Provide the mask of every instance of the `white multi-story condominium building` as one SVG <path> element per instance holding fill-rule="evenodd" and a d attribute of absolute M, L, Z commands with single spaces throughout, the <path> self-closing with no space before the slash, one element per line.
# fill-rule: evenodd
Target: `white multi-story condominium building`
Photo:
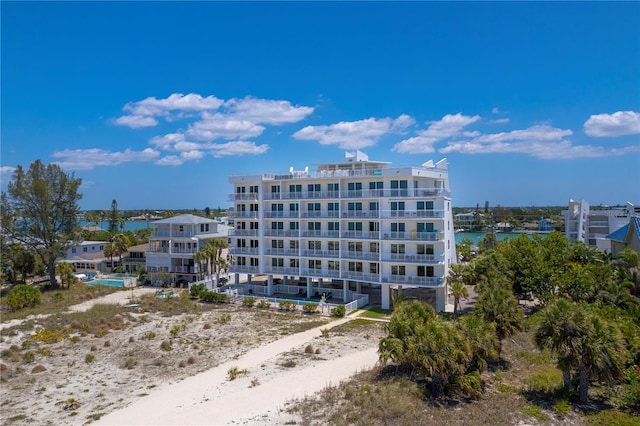
<path fill-rule="evenodd" d="M 369 161 L 365 153 L 347 153 L 345 162 L 319 164 L 316 171 L 290 169 L 288 173 L 270 173 L 230 176 L 229 180 L 235 190 L 229 197 L 233 204 L 234 227 L 230 235 L 230 253 L 235 257 L 230 272 L 268 275 L 268 283 L 272 282 L 274 276 L 307 278 L 307 296 L 311 297 L 311 279 L 342 281 L 345 296 L 353 285 L 359 293 L 363 282 L 374 288 L 381 287 L 381 306 L 387 310 L 391 304 L 391 287 L 423 287 L 435 290 L 435 309 L 445 311 L 448 297 L 446 277 L 451 263 L 456 261 L 454 233 L 447 163 L 446 158 L 435 164 L 429 161 L 420 166 L 391 167 L 389 162 Z"/>
<path fill-rule="evenodd" d="M 214 220 L 189 214 L 183 214 L 177 216 L 152 222 L 155 230 L 149 239 L 149 244 L 146 254 L 146 271 L 151 273 L 158 272 L 170 273 L 174 283 L 183 282 L 195 282 L 199 274 L 197 262 L 194 261 L 194 256 L 202 246 L 206 245 L 208 240 L 214 238 L 228 238 L 228 227 L 219 224 Z"/>
<path fill-rule="evenodd" d="M 565 225 L 565 237 L 572 242 L 582 242 L 601 251 L 611 251 L 611 242 L 607 237 L 612 233 L 624 226 L 629 224 L 630 217 L 640 217 L 640 208 L 628 202 L 625 207 L 599 207 L 592 209 L 588 203 L 584 200 L 578 201 L 570 200 L 568 209 L 562 211 Z"/>

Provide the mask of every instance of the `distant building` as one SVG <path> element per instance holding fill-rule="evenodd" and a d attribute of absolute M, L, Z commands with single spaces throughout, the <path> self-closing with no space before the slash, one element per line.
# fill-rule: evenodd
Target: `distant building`
<path fill-rule="evenodd" d="M 548 219 L 543 219 L 545 218 L 541 219 L 537 222 L 538 226 L 538 231 L 549 232 L 554 230 L 555 228 L 555 221 Z"/>
<path fill-rule="evenodd" d="M 104 256 L 103 252 L 105 248 L 109 243 L 104 241 L 83 241 L 67 249 L 67 254 L 59 261 L 73 264 L 76 273 L 92 274 L 103 273 L 111 273 L 119 264 L 117 256 L 111 259 Z"/>
<path fill-rule="evenodd" d="M 640 253 L 640 217 L 631 217 L 628 224 L 617 230 L 608 236 L 608 238 L 611 242 L 611 255 L 615 258 L 624 249 L 628 248 Z"/>
<path fill-rule="evenodd" d="M 454 222 L 456 227 L 463 230 L 471 230 L 477 227 L 482 219 L 484 214 L 468 211 L 470 212 L 460 213 L 454 215 Z"/>
<path fill-rule="evenodd" d="M 128 273 L 136 273 L 145 268 L 146 262 L 146 253 L 149 247 L 149 243 L 145 243 L 127 248 L 127 253 L 123 255 L 122 260 L 122 268 L 123 272 Z"/>
<path fill-rule="evenodd" d="M 507 232 L 507 233 L 512 231 L 514 227 L 511 223 L 505 222 L 501 222 L 496 224 L 496 230 L 500 232 Z"/>
<path fill-rule="evenodd" d="M 562 211 L 565 227 L 565 237 L 572 242 L 582 242 L 601 251 L 607 251 L 611 252 L 611 240 L 607 238 L 610 234 L 628 224 L 631 217 L 640 217 L 640 208 L 628 202 L 625 207 L 601 207 L 591 208 L 589 204 L 584 200 L 578 201 L 570 200 L 569 205 L 567 210 Z"/>

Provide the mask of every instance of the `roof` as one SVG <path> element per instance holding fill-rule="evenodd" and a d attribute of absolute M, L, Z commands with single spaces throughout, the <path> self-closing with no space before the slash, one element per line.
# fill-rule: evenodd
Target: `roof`
<path fill-rule="evenodd" d="M 627 241 L 627 236 L 630 236 L 629 241 L 635 237 L 636 240 L 640 241 L 640 217 L 631 217 L 629 223 L 630 224 L 625 225 L 607 236 L 606 238 L 614 241 L 625 242 Z M 635 235 L 629 235 L 630 229 Z"/>
<path fill-rule="evenodd" d="M 156 221 L 152 222 L 155 224 L 198 224 L 213 223 L 217 223 L 215 220 L 189 214 L 183 214 L 169 218 Z"/>
<path fill-rule="evenodd" d="M 146 252 L 148 248 L 149 244 L 147 243 L 137 245 L 128 247 L 127 250 L 129 252 Z"/>

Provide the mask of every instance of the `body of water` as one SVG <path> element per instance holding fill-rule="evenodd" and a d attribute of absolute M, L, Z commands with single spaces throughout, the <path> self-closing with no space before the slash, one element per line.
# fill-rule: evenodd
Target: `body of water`
<path fill-rule="evenodd" d="M 455 240 L 457 245 L 464 239 L 469 239 L 473 241 L 473 245 L 476 246 L 485 238 L 486 233 L 478 232 L 461 232 L 455 234 Z M 524 233 L 504 232 L 496 233 L 497 241 L 502 241 L 506 239 L 513 238 L 517 238 Z M 538 233 L 537 235 L 544 237 L 549 233 Z M 532 235 L 527 233 L 526 235 L 530 236 Z"/>
<path fill-rule="evenodd" d="M 132 231 L 149 228 L 152 228 L 152 221 L 146 222 L 148 221 L 124 221 L 124 231 Z M 109 221 L 101 221 L 96 225 L 106 231 L 109 229 Z M 94 222 L 87 222 L 83 220 L 81 222 L 81 226 L 94 226 L 97 224 Z"/>

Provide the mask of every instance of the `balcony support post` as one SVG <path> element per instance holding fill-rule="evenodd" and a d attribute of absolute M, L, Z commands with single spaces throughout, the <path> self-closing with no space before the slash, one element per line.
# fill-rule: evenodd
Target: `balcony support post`
<path fill-rule="evenodd" d="M 267 293 L 269 296 L 273 295 L 273 275 L 271 274 L 268 275 L 267 284 Z"/>
<path fill-rule="evenodd" d="M 348 295 L 349 287 L 348 280 L 343 280 L 343 300 L 346 304 L 349 300 L 348 299 Z"/>
<path fill-rule="evenodd" d="M 388 284 L 381 284 L 381 308 L 384 309 L 391 309 L 391 292 L 390 285 Z"/>
<path fill-rule="evenodd" d="M 306 284 L 307 290 L 307 298 L 311 298 L 312 296 L 312 279 L 311 277 L 307 277 L 306 280 L 307 280 Z"/>

